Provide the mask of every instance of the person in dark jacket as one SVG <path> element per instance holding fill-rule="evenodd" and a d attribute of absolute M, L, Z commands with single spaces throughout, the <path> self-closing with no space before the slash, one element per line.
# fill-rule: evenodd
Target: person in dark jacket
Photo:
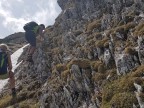
<path fill-rule="evenodd" d="M 36 49 L 36 38 L 39 34 L 42 39 L 44 34 L 45 25 L 43 24 L 38 25 L 36 22 L 32 21 L 33 22 L 30 22 L 26 24 L 25 24 L 24 28 L 25 32 L 25 38 L 30 45 L 29 51 L 28 52 L 27 61 L 32 62 L 33 64 L 33 60 L 32 57 Z"/>

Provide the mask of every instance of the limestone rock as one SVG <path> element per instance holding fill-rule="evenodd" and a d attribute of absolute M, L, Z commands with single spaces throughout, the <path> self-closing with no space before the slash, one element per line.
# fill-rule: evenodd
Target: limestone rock
<path fill-rule="evenodd" d="M 138 37 L 138 45 L 139 49 L 138 47 L 138 53 L 141 64 L 144 64 L 144 39 L 142 37 Z"/>
<path fill-rule="evenodd" d="M 120 75 L 124 75 L 128 72 L 130 71 L 137 66 L 138 66 L 138 61 L 135 61 L 133 56 L 125 54 L 120 54 L 118 55 L 119 54 L 115 55 L 115 60 L 117 68 L 117 74 Z"/>

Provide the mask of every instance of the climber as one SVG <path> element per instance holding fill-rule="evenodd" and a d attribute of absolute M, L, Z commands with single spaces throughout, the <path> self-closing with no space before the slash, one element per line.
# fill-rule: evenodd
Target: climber
<path fill-rule="evenodd" d="M 24 28 L 25 32 L 25 38 L 30 45 L 30 47 L 28 51 L 28 55 L 26 61 L 33 63 L 32 55 L 34 54 L 36 47 L 36 38 L 39 34 L 40 38 L 40 40 L 41 40 L 45 39 L 43 38 L 44 36 L 43 37 L 44 33 L 45 25 L 43 24 L 38 25 L 36 22 L 32 21 L 30 22 L 25 24 L 23 28 Z"/>
<path fill-rule="evenodd" d="M 10 87 L 12 92 L 12 97 L 15 97 L 16 95 L 15 82 L 14 73 L 12 71 L 12 66 L 11 57 L 9 53 L 9 49 L 7 45 L 5 44 L 0 44 L 0 80 L 6 79 L 9 78 Z"/>

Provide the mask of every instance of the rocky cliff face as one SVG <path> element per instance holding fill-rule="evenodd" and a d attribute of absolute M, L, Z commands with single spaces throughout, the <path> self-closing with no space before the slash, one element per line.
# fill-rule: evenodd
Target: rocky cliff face
<path fill-rule="evenodd" d="M 39 43 L 37 50 L 34 55 L 35 62 L 33 66 L 24 63 L 19 66 L 16 70 L 18 101 L 22 108 L 67 108 L 144 108 L 144 91 L 143 93 L 144 81 L 143 77 L 144 69 L 144 59 L 143 55 L 144 49 L 143 37 L 144 33 L 144 0 L 71 0 L 58 0 L 58 3 L 62 10 L 61 14 L 58 17 L 54 25 L 46 28 L 45 39 L 43 43 Z M 0 106 L 5 107 L 9 105 L 13 105 L 9 95 L 1 96 Z M 26 48 L 19 60 L 19 61 L 24 57 L 27 49 Z M 2 102 L 7 99 L 9 101 Z"/>

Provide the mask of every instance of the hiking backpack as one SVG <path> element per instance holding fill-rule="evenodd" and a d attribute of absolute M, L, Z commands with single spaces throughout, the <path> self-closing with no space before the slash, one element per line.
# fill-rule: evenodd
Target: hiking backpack
<path fill-rule="evenodd" d="M 30 22 L 25 24 L 23 28 L 25 31 L 31 31 L 37 26 L 39 25 L 35 22 L 33 21 Z"/>
<path fill-rule="evenodd" d="M 8 58 L 7 54 L 4 52 L 0 52 L 0 75 L 6 74 L 7 72 Z"/>

